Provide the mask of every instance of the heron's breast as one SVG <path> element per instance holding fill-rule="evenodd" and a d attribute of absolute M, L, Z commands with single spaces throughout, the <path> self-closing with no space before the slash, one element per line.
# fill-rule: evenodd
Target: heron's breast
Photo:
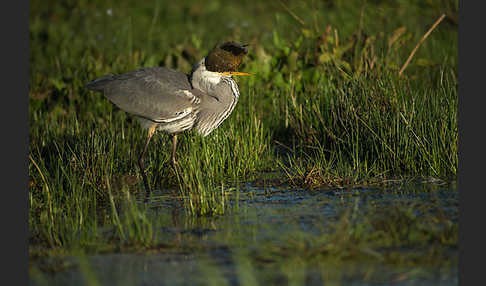
<path fill-rule="evenodd" d="M 173 120 L 169 122 L 160 123 L 157 128 L 158 130 L 167 132 L 168 133 L 179 133 L 193 128 L 194 125 L 197 117 L 196 116 L 197 113 L 192 112 L 188 114 L 183 117 L 176 119 L 178 120 Z"/>

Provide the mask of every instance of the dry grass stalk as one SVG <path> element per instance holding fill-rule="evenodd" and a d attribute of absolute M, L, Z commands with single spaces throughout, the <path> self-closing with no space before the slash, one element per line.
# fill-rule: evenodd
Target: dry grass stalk
<path fill-rule="evenodd" d="M 443 14 L 442 14 L 440 18 L 436 20 L 436 21 L 432 26 L 424 35 L 414 48 L 411 53 L 402 67 L 399 72 L 399 76 L 401 76 L 403 72 L 409 64 L 412 58 L 420 46 L 430 34 L 445 17 L 447 15 Z"/>

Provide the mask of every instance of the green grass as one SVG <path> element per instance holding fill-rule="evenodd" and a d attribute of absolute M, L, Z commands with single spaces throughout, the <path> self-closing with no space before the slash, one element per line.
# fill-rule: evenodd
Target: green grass
<path fill-rule="evenodd" d="M 183 201 L 188 215 L 222 215 L 228 210 L 227 193 L 232 193 L 241 183 L 257 179 L 264 173 L 284 174 L 289 182 L 306 188 L 375 184 L 395 179 L 425 178 L 456 179 L 458 163 L 457 83 L 457 1 L 306 1 L 281 4 L 277 1 L 242 1 L 227 5 L 225 1 L 144 2 L 130 1 L 52 1 L 31 3 L 29 30 L 30 40 L 29 123 L 30 127 L 29 174 L 30 178 L 29 201 L 30 245 L 37 251 L 41 248 L 90 251 L 114 250 L 124 245 L 152 246 L 157 244 L 155 228 L 158 222 L 146 208 L 135 203 L 134 196 L 144 191 L 135 161 L 146 136 L 133 118 L 115 107 L 102 94 L 86 91 L 85 83 L 107 73 L 121 73 L 141 67 L 164 66 L 188 72 L 194 62 L 204 55 L 218 42 L 229 39 L 249 44 L 249 54 L 241 70 L 255 74 L 250 78 L 238 78 L 241 94 L 240 101 L 232 115 L 207 138 L 201 138 L 189 131 L 180 137 L 178 151 L 181 181 L 169 166 L 170 140 L 167 134 L 157 135 L 151 143 L 147 156 L 149 181 L 158 189 L 170 189 Z M 442 12 L 449 15 L 421 46 L 401 78 L 398 71 L 418 41 Z M 120 208 L 129 210 L 119 215 Z"/>

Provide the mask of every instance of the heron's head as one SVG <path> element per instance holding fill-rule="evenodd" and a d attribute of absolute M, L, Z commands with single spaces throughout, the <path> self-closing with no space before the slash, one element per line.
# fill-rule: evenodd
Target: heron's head
<path fill-rule="evenodd" d="M 237 43 L 233 42 L 226 42 L 220 45 L 217 45 L 210 51 L 205 60 L 205 65 L 208 70 L 213 72 L 224 73 L 228 75 L 249 75 L 245 73 L 238 73 L 237 70 L 241 63 L 244 57 L 248 52 L 245 45 L 241 45 Z"/>
<path fill-rule="evenodd" d="M 193 67 L 192 74 L 192 82 L 196 88 L 205 89 L 203 86 L 218 84 L 222 77 L 229 76 L 251 75 L 252 74 L 237 71 L 244 57 L 248 52 L 246 45 L 242 45 L 231 41 L 216 46 L 209 52 L 207 56 L 200 61 Z"/>

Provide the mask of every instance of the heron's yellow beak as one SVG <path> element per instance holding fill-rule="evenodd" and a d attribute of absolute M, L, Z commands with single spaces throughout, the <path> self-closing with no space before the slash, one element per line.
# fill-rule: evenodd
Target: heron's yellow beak
<path fill-rule="evenodd" d="M 230 76 L 251 76 L 253 75 L 249 73 L 239 72 L 219 72 L 219 74 L 225 76 L 223 75 Z"/>

